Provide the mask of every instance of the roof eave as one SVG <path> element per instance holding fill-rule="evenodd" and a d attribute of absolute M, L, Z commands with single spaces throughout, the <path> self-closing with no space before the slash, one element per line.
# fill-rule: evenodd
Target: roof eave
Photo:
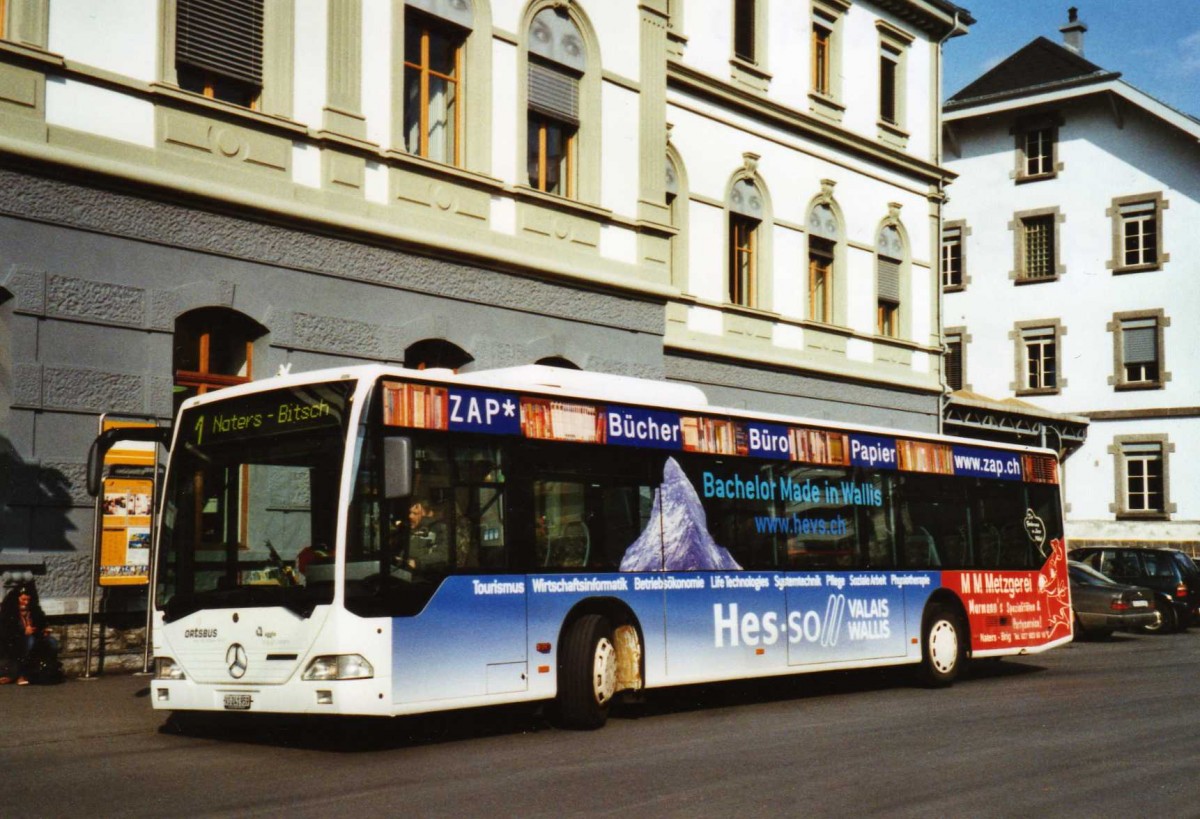
<path fill-rule="evenodd" d="M 1039 96 L 1052 93 L 1077 89 L 1113 82 L 1121 77 L 1120 72 L 1103 71 L 1079 77 L 1028 86 L 996 93 L 957 100 L 951 99 L 942 106 L 947 117 L 957 112 L 984 106 L 991 108 L 1008 101 L 1013 101 L 1017 104 L 1002 107 L 1007 108 L 1026 107 L 1029 103 L 1027 98 L 1035 95 Z"/>
<path fill-rule="evenodd" d="M 1109 93 L 1142 110 L 1200 142 L 1200 121 L 1177 110 L 1119 79 L 1120 73 L 1108 72 L 1105 77 L 1082 82 L 1053 84 L 1024 90 L 1015 94 L 1007 94 L 976 98 L 953 106 L 944 106 L 943 122 L 947 124 L 1024 109 L 1033 108 L 1104 93 Z"/>

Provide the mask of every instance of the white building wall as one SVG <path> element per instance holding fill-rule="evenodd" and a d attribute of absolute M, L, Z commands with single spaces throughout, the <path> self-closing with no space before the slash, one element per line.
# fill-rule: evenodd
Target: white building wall
<path fill-rule="evenodd" d="M 327 93 L 328 8 L 326 0 L 295 0 L 294 35 L 295 53 L 302 56 L 294 60 L 294 119 L 316 129 L 321 128 L 323 123 L 322 110 L 326 103 Z"/>
<path fill-rule="evenodd" d="M 368 140 L 384 148 L 392 147 L 393 137 L 391 125 L 393 57 L 392 52 L 392 3 L 365 3 L 362 10 L 362 92 L 361 111 L 365 119 L 366 135 Z"/>
<path fill-rule="evenodd" d="M 946 220 L 965 219 L 967 228 L 965 292 L 945 294 L 945 326 L 964 326 L 968 335 L 965 380 L 974 391 L 996 398 L 1015 395 L 1017 343 L 1012 337 L 1014 322 L 1057 318 L 1067 330 L 1060 347 L 1060 377 L 1066 381 L 1059 394 L 1021 398 L 1055 412 L 1078 414 L 1108 413 L 1143 414 L 1172 408 L 1182 417 L 1092 419 L 1086 444 L 1065 462 L 1069 536 L 1096 539 L 1141 539 L 1200 542 L 1200 439 L 1200 356 L 1200 289 L 1196 277 L 1200 246 L 1200 154 L 1194 139 L 1127 104 L 1119 124 L 1107 102 L 1064 107 L 1057 150 L 1062 168 L 1054 180 L 1014 184 L 1015 146 L 1011 116 L 993 116 L 988 122 L 957 125 L 962 156 L 946 155 L 947 168 L 959 174 L 945 212 Z M 1118 436 L 1165 435 L 1175 450 L 1168 453 L 1169 502 L 1175 505 L 1168 522 L 1117 521 L 1114 507 L 1119 489 L 1110 448 Z M 1123 391 L 1114 388 L 1114 335 L 1108 328 L 1115 313 L 1162 308 L 1169 322 L 1163 333 L 1162 363 L 1170 378 L 1161 389 Z M 1169 257 L 1159 270 L 1114 275 L 1108 266 L 1113 256 L 1113 219 L 1106 213 L 1115 197 L 1161 192 L 1167 204 L 1162 214 L 1162 250 Z M 1063 274 L 1058 282 L 1016 285 L 1010 276 L 1014 266 L 1014 234 L 1010 226 L 1017 212 L 1056 206 L 1065 218 L 1058 227 Z"/>
<path fill-rule="evenodd" d="M 48 50 L 82 64 L 147 82 L 158 80 L 158 11 L 161 4 L 142 0 L 55 0 L 49 4 Z"/>

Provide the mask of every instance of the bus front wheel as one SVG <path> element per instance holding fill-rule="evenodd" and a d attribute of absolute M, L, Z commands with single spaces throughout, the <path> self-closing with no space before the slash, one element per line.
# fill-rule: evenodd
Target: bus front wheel
<path fill-rule="evenodd" d="M 611 625 L 603 615 L 589 614 L 583 616 L 569 628 L 560 647 L 558 706 L 557 710 L 560 723 L 567 728 L 589 730 L 601 727 L 605 724 L 611 702 L 616 692 L 617 680 L 617 658 Z"/>
<path fill-rule="evenodd" d="M 961 617 L 954 609 L 942 604 L 934 604 L 927 611 L 923 621 L 922 661 L 920 667 L 920 679 L 926 685 L 932 687 L 942 687 L 950 685 L 959 674 L 966 658 L 967 633 Z"/>

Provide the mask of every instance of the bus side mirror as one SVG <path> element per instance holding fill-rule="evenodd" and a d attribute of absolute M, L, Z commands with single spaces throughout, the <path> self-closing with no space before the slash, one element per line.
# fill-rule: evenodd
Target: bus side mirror
<path fill-rule="evenodd" d="M 412 476 L 413 472 L 411 439 L 406 437 L 389 437 L 384 439 L 384 496 L 389 499 L 408 497 L 412 492 Z"/>

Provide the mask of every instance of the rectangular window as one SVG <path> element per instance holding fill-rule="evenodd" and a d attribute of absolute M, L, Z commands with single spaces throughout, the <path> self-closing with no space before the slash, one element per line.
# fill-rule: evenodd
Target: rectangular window
<path fill-rule="evenodd" d="M 1164 473 L 1164 463 L 1162 445 L 1155 442 L 1145 443 L 1122 443 L 1121 452 L 1125 466 L 1126 483 L 1125 487 L 1126 499 L 1125 509 L 1130 512 L 1165 512 Z"/>
<path fill-rule="evenodd" d="M 879 70 L 880 86 L 879 109 L 879 117 L 883 122 L 893 125 L 898 125 L 898 111 L 897 94 L 900 53 L 889 45 L 883 43 L 880 53 Z"/>
<path fill-rule="evenodd" d="M 262 88 L 263 18 L 263 0 L 177 0 L 176 37 L 176 70 L 178 87 L 214 99 L 256 109 Z"/>
<path fill-rule="evenodd" d="M 731 251 L 728 294 L 730 303 L 745 306 L 753 306 L 755 298 L 754 290 L 755 276 L 757 230 L 758 222 L 738 214 L 730 214 L 730 231 Z"/>
<path fill-rule="evenodd" d="M 1123 243 L 1122 256 L 1122 266 L 1129 267 L 1158 264 L 1158 242 L 1157 209 L 1155 201 L 1118 205 Z"/>
<path fill-rule="evenodd" d="M 736 57 L 750 63 L 756 63 L 756 5 L 757 0 L 734 0 L 734 20 L 733 24 L 734 46 L 734 53 Z"/>
<path fill-rule="evenodd" d="M 1057 335 L 1054 327 L 1042 327 L 1040 328 L 1026 328 L 1021 331 L 1021 339 L 1024 351 L 1025 369 L 1025 389 L 1030 390 L 1049 390 L 1058 388 L 1057 363 Z"/>
<path fill-rule="evenodd" d="M 877 261 L 877 334 L 884 336 L 899 337 L 900 299 L 900 264 L 897 260 L 879 257 Z"/>
<path fill-rule="evenodd" d="M 828 324 L 832 323 L 833 280 L 832 276 L 833 260 L 833 243 L 826 240 L 811 238 L 809 244 L 809 319 Z"/>
<path fill-rule="evenodd" d="M 574 177 L 575 131 L 573 127 L 531 113 L 528 123 L 529 157 L 529 177 L 531 187 L 549 193 L 573 198 L 575 194 L 573 181 Z"/>
<path fill-rule="evenodd" d="M 463 35 L 450 27 L 410 9 L 405 22 L 405 77 L 404 122 L 405 144 L 408 152 L 448 164 L 460 164 L 461 104 L 460 84 Z"/>
<path fill-rule="evenodd" d="M 814 23 L 812 30 L 812 87 L 814 92 L 828 96 L 832 94 L 830 71 L 831 61 L 831 44 L 832 30 L 818 23 Z"/>
<path fill-rule="evenodd" d="M 528 66 L 528 121 L 527 148 L 529 185 L 542 191 L 572 198 L 576 197 L 575 180 L 577 171 L 576 146 L 579 123 L 578 94 L 578 78 L 565 70 L 538 62 L 530 62 Z"/>
<path fill-rule="evenodd" d="M 962 229 L 957 227 L 953 228 L 948 227 L 943 229 L 943 239 L 941 251 L 941 268 L 943 289 L 948 289 L 962 288 L 963 282 Z"/>
<path fill-rule="evenodd" d="M 1054 213 L 1040 216 L 1029 217 L 1021 220 L 1023 263 L 1020 275 L 1025 279 L 1040 279 L 1053 278 L 1056 274 L 1055 221 Z"/>
<path fill-rule="evenodd" d="M 1152 317 L 1124 319 L 1119 322 L 1120 343 L 1119 352 L 1120 356 L 1121 376 L 1119 383 L 1130 385 L 1149 386 L 1161 386 L 1161 373 L 1159 343 L 1160 324 L 1158 318 Z"/>
<path fill-rule="evenodd" d="M 1024 176 L 1038 176 L 1052 174 L 1054 170 L 1054 132 L 1052 128 L 1047 127 L 1028 130 L 1024 135 Z"/>
<path fill-rule="evenodd" d="M 952 390 L 963 390 L 964 379 L 963 336 L 958 334 L 947 334 L 945 338 L 945 375 L 947 387 Z"/>

